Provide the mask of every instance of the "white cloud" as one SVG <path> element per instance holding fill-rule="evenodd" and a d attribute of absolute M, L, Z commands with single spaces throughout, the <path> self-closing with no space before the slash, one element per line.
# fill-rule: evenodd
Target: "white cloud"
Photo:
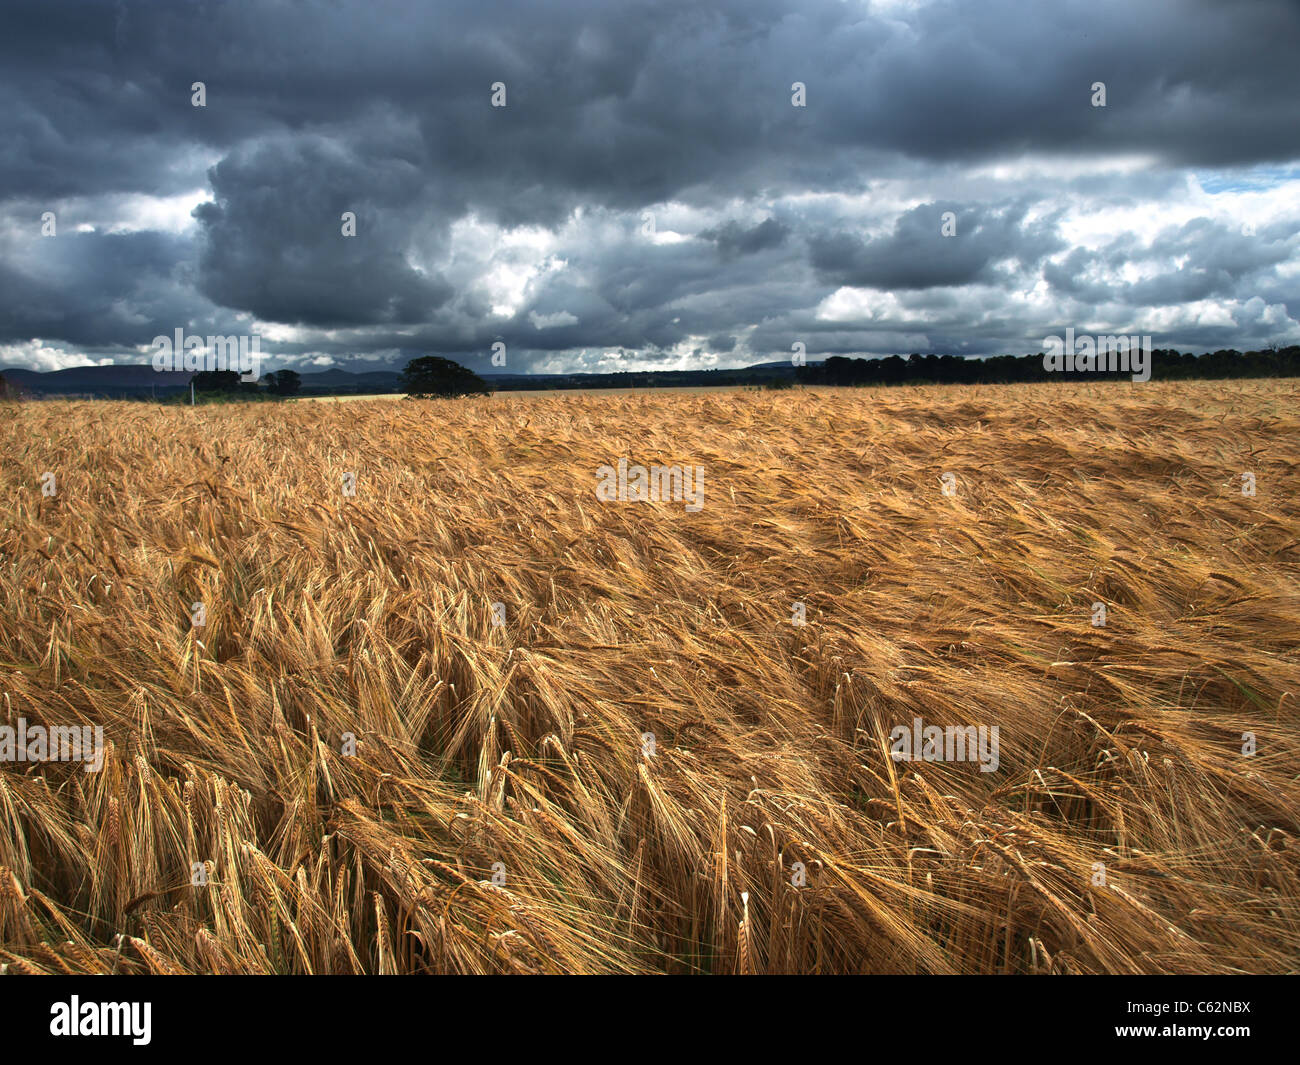
<path fill-rule="evenodd" d="M 560 326 L 576 324 L 579 320 L 576 316 L 566 311 L 560 311 L 549 314 L 539 314 L 535 311 L 530 311 L 528 317 L 536 329 L 541 330 Z"/>

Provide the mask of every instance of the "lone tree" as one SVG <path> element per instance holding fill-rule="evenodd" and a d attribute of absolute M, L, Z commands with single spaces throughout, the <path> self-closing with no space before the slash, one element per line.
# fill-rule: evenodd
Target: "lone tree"
<path fill-rule="evenodd" d="M 239 375 L 236 371 L 228 370 L 213 370 L 211 371 L 199 371 L 192 377 L 191 382 L 196 392 L 202 394 L 212 394 L 235 393 L 239 391 L 240 381 Z"/>
<path fill-rule="evenodd" d="M 297 372 L 290 370 L 281 370 L 268 373 L 262 379 L 262 383 L 266 385 L 268 392 L 273 395 L 288 396 L 296 394 L 301 386 L 301 378 Z"/>
<path fill-rule="evenodd" d="M 231 370 L 197 371 L 191 379 L 194 391 L 200 395 L 210 396 L 220 400 L 236 398 L 240 396 L 256 395 L 259 391 L 258 383 L 244 381 L 238 372 Z"/>
<path fill-rule="evenodd" d="M 428 356 L 412 360 L 405 367 L 402 374 L 404 391 L 411 396 L 459 396 L 473 394 L 488 394 L 486 383 L 475 373 L 453 361 L 438 357 Z"/>

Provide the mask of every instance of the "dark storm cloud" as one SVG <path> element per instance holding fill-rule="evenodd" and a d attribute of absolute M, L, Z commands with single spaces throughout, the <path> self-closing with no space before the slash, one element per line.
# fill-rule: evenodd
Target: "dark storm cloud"
<path fill-rule="evenodd" d="M 658 201 L 692 184 L 757 170 L 764 178 L 832 172 L 825 159 L 802 167 L 797 153 L 849 145 L 931 159 L 980 158 L 1030 146 L 1092 151 L 1135 149 L 1207 164 L 1293 158 L 1300 152 L 1289 63 L 1300 35 L 1295 3 L 1097 2 L 1047 5 L 934 3 L 915 11 L 910 28 L 840 0 L 813 0 L 795 5 L 767 0 L 665 0 L 612 6 L 598 0 L 553 5 L 489 2 L 470 6 L 405 3 L 103 3 L 9 3 L 0 55 L 6 74 L 6 121 L 23 136 L 10 139 L 5 171 L 29 193 L 49 193 L 67 182 L 102 190 L 111 134 L 121 149 L 189 142 L 221 149 L 270 130 L 343 124 L 384 104 L 419 122 L 425 161 L 509 215 L 520 208 L 502 192 L 549 201 L 581 196 L 624 205 Z M 143 182 L 153 161 L 123 150 L 108 177 L 122 184 L 131 168 Z M 488 86 L 499 79 L 509 86 L 509 107 L 488 109 Z M 83 137 L 97 172 L 65 165 Z M 191 109 L 189 86 L 200 79 L 209 87 L 209 108 Z M 809 107 L 789 107 L 790 83 L 807 83 Z M 1109 107 L 1091 108 L 1089 86 L 1107 81 Z"/>
<path fill-rule="evenodd" d="M 154 319 L 180 324 L 203 306 L 190 289 L 184 266 L 190 252 L 188 241 L 155 232 L 108 234 L 74 232 L 56 238 L 42 240 L 30 262 L 30 272 L 21 272 L 0 260 L 0 343 L 37 337 L 84 346 L 129 346 L 148 343 L 159 332 L 152 324 Z"/>
<path fill-rule="evenodd" d="M 195 208 L 201 231 L 199 287 L 215 303 L 245 309 L 266 320 L 327 326 L 421 322 L 452 295 L 452 287 L 439 277 L 424 277 L 406 261 L 401 251 L 423 180 L 418 169 L 403 159 L 360 159 L 328 140 L 316 137 L 257 143 L 248 150 L 238 150 L 214 167 L 209 177 L 217 200 Z M 356 236 L 343 236 L 345 212 L 355 216 Z"/>
<path fill-rule="evenodd" d="M 655 358 L 679 344 L 750 358 L 788 349 L 792 332 L 855 351 L 912 343 L 995 346 L 1024 334 L 1013 297 L 1041 279 L 1060 299 L 1144 308 L 1215 298 L 1295 307 L 1280 267 L 1298 254 L 1288 208 L 1250 237 L 1203 217 L 1141 247 L 1156 272 L 1142 280 L 1115 280 L 1141 237 L 1070 250 L 1059 230 L 1069 196 L 1156 203 L 1178 184 L 1175 168 L 1285 163 L 1300 156 L 1291 65 L 1300 41 L 1300 5 L 1282 0 L 1231 4 L 1189 0 L 884 4 L 815 0 L 678 0 L 450 5 L 366 0 L 289 4 L 212 0 L 184 3 L 17 0 L 6 5 L 0 58 L 0 343 L 42 338 L 110 354 L 178 324 L 249 316 L 321 332 L 279 345 L 283 358 L 392 356 L 397 351 L 479 352 L 502 337 L 525 363 L 548 352 L 640 350 Z M 69 234 L 33 244 L 30 230 L 41 211 L 120 194 L 168 197 L 206 193 L 186 233 Z M 565 269 L 525 276 L 452 238 L 461 221 L 549 230 Z M 1092 165 L 1110 156 L 1142 155 L 1152 168 L 1108 187 L 1109 178 L 1020 179 L 1016 161 L 1039 152 Z M 848 322 L 823 306 L 840 286 L 885 289 L 899 296 L 868 321 Z M 672 202 L 694 209 L 674 245 L 638 239 L 639 212 Z M 893 190 L 889 209 L 850 202 L 878 186 Z M 958 236 L 940 236 L 941 210 L 957 212 Z M 341 212 L 357 212 L 357 237 L 341 237 Z M 492 83 L 505 82 L 509 106 L 490 107 Z M 1011 173 L 980 180 L 967 175 L 988 163 Z M 207 108 L 190 106 L 193 82 L 206 84 Z M 807 107 L 791 107 L 792 83 L 806 86 Z M 1096 81 L 1106 82 L 1107 107 L 1091 106 Z"/>
<path fill-rule="evenodd" d="M 866 241 L 848 234 L 817 235 L 809 241 L 812 266 L 831 284 L 882 288 L 913 289 L 994 281 L 997 265 L 1012 259 L 1020 270 L 1031 268 L 1047 255 L 1064 245 L 1049 222 L 1025 223 L 1026 207 L 985 210 L 949 203 L 923 204 L 900 216 L 890 236 Z M 945 236 L 945 222 L 951 227 Z"/>
<path fill-rule="evenodd" d="M 748 229 L 734 220 L 730 220 L 723 225 L 701 231 L 700 237 L 714 242 L 723 256 L 729 258 L 739 255 L 745 255 L 780 246 L 789 234 L 789 227 L 773 218 L 769 218 Z"/>

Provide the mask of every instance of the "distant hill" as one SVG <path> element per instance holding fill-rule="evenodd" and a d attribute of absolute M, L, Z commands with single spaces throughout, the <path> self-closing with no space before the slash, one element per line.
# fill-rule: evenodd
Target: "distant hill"
<path fill-rule="evenodd" d="M 191 372 L 157 372 L 150 364 L 77 367 L 47 372 L 18 369 L 3 369 L 4 377 L 34 397 L 86 395 L 114 398 L 163 398 L 187 391 Z M 795 368 L 787 361 L 727 370 L 684 370 L 582 374 L 480 373 L 492 389 L 501 391 L 633 387 L 678 387 L 701 385 L 760 384 L 770 380 L 795 377 Z M 355 372 L 333 369 L 315 372 L 301 372 L 301 395 L 343 395 L 400 393 L 402 376 L 398 371 L 373 371 Z"/>
<path fill-rule="evenodd" d="M 189 372 L 157 372 L 151 364 L 78 367 L 46 372 L 6 368 L 0 371 L 10 381 L 32 396 L 92 395 L 113 398 L 142 398 L 154 396 L 161 398 L 186 392 L 193 374 Z M 392 371 L 356 373 L 333 369 L 325 371 L 301 374 L 303 385 L 302 394 L 346 394 L 395 392 L 399 390 L 400 374 Z"/>
<path fill-rule="evenodd" d="M 8 368 L 0 368 L 6 379 L 30 395 L 70 395 L 77 394 L 119 396 L 156 395 L 161 396 L 187 390 L 191 374 L 187 372 L 158 372 L 149 364 L 75 367 L 47 372 Z"/>
<path fill-rule="evenodd" d="M 683 370 L 556 374 L 480 373 L 491 389 L 498 391 L 766 385 L 788 383 L 849 386 L 942 383 L 1005 383 L 1100 378 L 1094 371 L 1047 371 L 1040 355 L 976 357 L 926 354 L 863 359 L 833 356 L 795 367 L 786 359 L 732 369 Z M 165 399 L 186 392 L 191 373 L 157 373 L 150 364 L 77 367 L 44 373 L 22 369 L 0 370 L 11 384 L 31 396 L 99 396 L 113 398 Z M 1251 378 L 1300 376 L 1300 346 L 1243 352 L 1229 349 L 1199 355 L 1155 348 L 1149 355 L 1149 376 L 1155 380 Z M 300 396 L 390 394 L 402 391 L 400 372 L 389 370 L 355 372 L 333 369 L 302 373 Z M 1131 373 L 1107 373 L 1113 379 L 1130 379 Z"/>
<path fill-rule="evenodd" d="M 339 369 L 331 369 L 312 373 L 300 373 L 302 384 L 301 395 L 316 392 L 363 393 L 386 393 L 400 391 L 401 373 L 396 371 L 368 371 L 356 373 Z"/>

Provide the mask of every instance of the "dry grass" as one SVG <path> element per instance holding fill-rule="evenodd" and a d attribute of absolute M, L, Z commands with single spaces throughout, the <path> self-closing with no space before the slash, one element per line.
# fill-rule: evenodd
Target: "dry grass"
<path fill-rule="evenodd" d="M 3 407 L 0 550 L 0 723 L 103 724 L 111 747 L 100 774 L 61 764 L 0 764 L 0 962 L 11 972 L 1284 972 L 1300 957 L 1298 559 L 1299 392 L 1284 382 L 915 389 L 176 408 L 52 402 Z M 619 459 L 706 466 L 705 505 L 597 502 L 595 468 Z M 919 715 L 928 724 L 999 725 L 1001 766 L 891 760 L 887 734 Z M 1090 626 L 1092 601 L 1109 604 L 1107 627 Z M 42 498 L 39 476 L 56 472 L 58 495 Z M 190 626 L 192 602 L 207 604 L 206 627 Z M 192 863 L 205 862 L 210 884 L 191 886 Z M 1257 497 L 1242 496 L 1241 472 L 1256 473 Z M 807 626 L 791 625 L 793 602 L 807 603 Z M 356 498 L 342 496 L 345 471 L 358 473 Z M 506 604 L 507 626 L 493 628 L 491 603 Z M 942 495 L 939 475 L 951 471 L 959 494 Z M 643 758 L 641 733 L 655 733 L 656 756 Z M 345 732 L 360 741 L 355 758 L 340 753 Z"/>

